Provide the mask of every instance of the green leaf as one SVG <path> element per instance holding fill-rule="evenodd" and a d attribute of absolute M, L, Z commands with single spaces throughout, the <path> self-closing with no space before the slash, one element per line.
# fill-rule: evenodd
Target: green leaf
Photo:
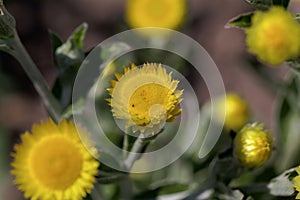
<path fill-rule="evenodd" d="M 273 0 L 273 5 L 284 6 L 282 7 L 287 8 L 289 4 L 290 0 Z"/>
<path fill-rule="evenodd" d="M 273 5 L 273 4 L 272 0 L 243 0 L 245 1 L 256 9 L 262 10 L 266 10 Z"/>
<path fill-rule="evenodd" d="M 83 23 L 82 25 L 77 28 L 76 29 L 72 35 L 69 39 L 74 44 L 79 48 L 82 49 L 83 47 L 83 41 L 85 37 L 86 32 L 88 27 L 87 23 Z"/>
<path fill-rule="evenodd" d="M 230 27 L 243 28 L 241 29 L 247 28 L 251 26 L 251 19 L 253 15 L 252 11 L 251 13 L 245 13 L 238 16 L 230 20 L 229 21 L 227 25 L 226 26 L 226 27 Z"/>
<path fill-rule="evenodd" d="M 60 47 L 63 43 L 61 39 L 54 33 L 50 31 L 49 32 L 50 38 L 52 46 L 52 49 L 53 61 L 55 65 L 56 66 L 57 66 L 57 62 L 56 60 L 55 53 L 58 47 Z"/>
<path fill-rule="evenodd" d="M 289 77 L 290 81 L 286 84 L 286 88 L 285 93 L 283 93 L 278 107 L 279 109 L 277 118 L 278 130 L 279 147 L 277 149 L 278 158 L 277 160 L 277 164 L 275 164 L 277 170 L 280 171 L 298 164 L 298 157 L 300 153 L 300 140 L 294 138 L 298 138 L 299 134 L 300 126 L 299 122 L 300 118 L 300 104 L 299 106 L 300 98 L 300 80 L 298 75 L 293 74 Z"/>
<path fill-rule="evenodd" d="M 59 74 L 56 80 L 52 91 L 55 96 L 60 102 L 63 108 L 65 109 L 71 104 L 72 92 L 75 79 L 80 66 L 84 59 L 85 59 L 86 55 L 83 49 L 83 42 L 87 28 L 87 24 L 84 23 L 78 27 L 67 40 L 64 44 L 58 36 L 53 33 L 50 33 L 52 43 L 53 51 L 54 63 L 58 70 Z"/>
<path fill-rule="evenodd" d="M 294 168 L 286 171 L 277 177 L 271 180 L 267 187 L 269 188 L 271 194 L 275 196 L 289 196 L 293 194 L 294 192 L 295 191 L 291 182 L 289 179 L 290 174 L 296 170 Z"/>
<path fill-rule="evenodd" d="M 55 59 L 57 64 L 57 68 L 61 71 L 63 71 L 69 67 L 76 65 L 81 64 L 81 63 L 85 57 L 85 54 L 83 50 L 83 42 L 87 28 L 87 25 L 88 24 L 84 23 L 77 28 L 75 30 L 65 43 L 64 43 L 59 46 L 57 45 L 60 43 L 60 39 L 56 36 L 52 35 L 53 36 L 52 41 L 54 40 L 53 46 L 56 47 L 55 52 Z"/>
<path fill-rule="evenodd" d="M 171 184 L 164 186 L 160 188 L 158 194 L 161 195 L 172 194 L 181 192 L 185 191 L 189 189 L 189 185 L 185 184 L 179 184 L 173 183 L 175 184 Z"/>

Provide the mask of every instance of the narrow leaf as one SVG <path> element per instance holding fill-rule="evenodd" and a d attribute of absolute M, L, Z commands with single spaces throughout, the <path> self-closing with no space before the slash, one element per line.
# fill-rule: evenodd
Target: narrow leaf
<path fill-rule="evenodd" d="M 253 15 L 252 11 L 251 13 L 245 13 L 234 18 L 230 20 L 229 21 L 225 26 L 227 28 L 233 27 L 240 28 L 242 29 L 247 28 L 251 26 L 251 19 Z"/>
<path fill-rule="evenodd" d="M 294 189 L 290 180 L 289 179 L 290 174 L 296 170 L 294 168 L 286 171 L 277 177 L 271 180 L 269 184 L 268 185 L 269 190 L 270 188 L 270 193 L 275 196 L 289 196 L 293 194 L 294 193 Z"/>
<path fill-rule="evenodd" d="M 70 40 L 79 48 L 83 48 L 83 41 L 85 37 L 86 32 L 88 27 L 87 23 L 83 23 L 83 24 L 76 28 L 72 35 L 71 36 L 68 40 Z"/>
<path fill-rule="evenodd" d="M 175 193 L 181 192 L 185 191 L 189 189 L 189 185 L 185 184 L 178 184 L 174 183 L 176 184 L 172 184 L 164 186 L 159 189 L 159 195 L 163 195 Z"/>
<path fill-rule="evenodd" d="M 57 62 L 56 58 L 55 53 L 58 47 L 62 45 L 63 43 L 61 39 L 54 33 L 51 31 L 49 31 L 50 38 L 51 42 L 52 48 L 53 61 L 55 65 L 56 66 L 57 66 Z"/>
<path fill-rule="evenodd" d="M 293 166 L 297 164 L 298 156 L 300 152 L 300 140 L 295 140 L 299 135 L 299 130 L 300 126 L 299 122 L 300 118 L 300 107 L 299 103 L 300 99 L 300 80 L 298 75 L 292 74 L 289 78 L 290 79 L 286 84 L 285 94 L 283 93 L 279 102 L 279 109 L 277 119 L 278 129 L 279 133 L 278 136 L 279 142 L 279 146 L 277 151 L 278 155 L 277 164 L 275 165 L 277 170 L 280 171 Z"/>
<path fill-rule="evenodd" d="M 53 33 L 50 33 L 51 40 L 52 42 L 54 63 L 57 68 L 59 73 L 55 83 L 52 91 L 56 98 L 58 98 L 63 108 L 66 109 L 70 105 L 73 87 L 76 75 L 81 64 L 85 58 L 86 54 L 83 49 L 83 42 L 87 28 L 87 24 L 84 23 L 77 28 L 75 30 L 67 40 L 67 41 L 63 43 L 58 36 Z M 67 113 L 66 116 L 71 113 Z"/>

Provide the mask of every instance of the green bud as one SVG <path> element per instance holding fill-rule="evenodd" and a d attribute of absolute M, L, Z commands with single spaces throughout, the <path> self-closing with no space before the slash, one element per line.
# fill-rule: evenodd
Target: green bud
<path fill-rule="evenodd" d="M 4 1 L 0 0 L 0 39 L 4 40 L 9 39 L 14 37 L 16 24 L 14 17 L 8 12 L 4 6 L 3 2 Z"/>

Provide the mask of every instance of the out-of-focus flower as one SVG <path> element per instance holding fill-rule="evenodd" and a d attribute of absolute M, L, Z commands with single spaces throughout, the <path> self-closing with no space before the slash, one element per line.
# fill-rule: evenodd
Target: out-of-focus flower
<path fill-rule="evenodd" d="M 249 111 L 248 104 L 240 97 L 236 94 L 231 92 L 231 93 L 226 94 L 226 97 L 221 97 L 217 105 L 216 111 L 219 113 L 225 113 L 225 118 L 224 125 L 225 129 L 230 130 L 238 131 L 239 130 L 246 124 L 249 118 Z"/>
<path fill-rule="evenodd" d="M 32 134 L 27 132 L 21 136 L 22 144 L 16 144 L 14 148 L 15 152 L 12 155 L 14 159 L 12 163 L 13 168 L 11 172 L 15 177 L 15 182 L 20 190 L 24 192 L 26 198 L 50 200 L 60 200 L 64 199 L 77 200 L 81 199 L 87 195 L 91 190 L 96 180 L 95 176 L 98 172 L 99 163 L 86 148 L 79 137 L 78 132 L 73 122 L 68 122 L 64 120 L 57 126 L 51 119 L 47 122 L 43 122 L 39 125 L 34 125 L 32 129 Z M 96 148 L 87 140 L 87 148 L 93 151 Z M 88 140 L 88 137 L 83 135 L 85 132 L 80 130 L 81 136 Z"/>
<path fill-rule="evenodd" d="M 269 131 L 264 130 L 264 125 L 262 124 L 252 123 L 254 124 L 249 124 L 245 126 L 242 130 L 238 132 L 234 140 L 234 153 L 243 166 L 250 168 L 258 167 L 264 164 L 268 160 L 271 155 L 272 151 L 272 145 L 273 139 L 270 135 Z"/>
<path fill-rule="evenodd" d="M 296 171 L 298 174 L 295 178 L 294 176 L 292 183 L 293 183 L 293 187 L 299 192 L 300 192 L 300 167 L 299 165 L 296 169 Z M 298 193 L 296 197 L 296 199 L 300 199 L 300 193 Z"/>
<path fill-rule="evenodd" d="M 166 28 L 171 29 L 175 29 L 179 27 L 182 23 L 184 19 L 186 11 L 186 0 L 127 0 L 126 11 L 126 20 L 130 26 L 134 28 L 153 27 Z"/>
<path fill-rule="evenodd" d="M 142 133 L 153 135 L 160 131 L 167 122 L 174 120 L 175 116 L 180 114 L 181 110 L 178 106 L 182 99 L 181 98 L 183 91 L 181 90 L 177 90 L 178 81 L 172 79 L 172 74 L 166 72 L 166 69 L 161 66 L 154 63 L 149 64 L 144 64 L 143 67 L 139 68 L 134 65 L 130 68 L 128 67 L 124 69 L 124 74 L 115 73 L 117 80 L 111 80 L 112 88 L 108 88 L 111 97 L 108 101 L 112 108 L 112 113 L 117 118 L 127 120 L 126 127 L 132 127 L 133 132 L 139 131 Z"/>
<path fill-rule="evenodd" d="M 246 41 L 249 51 L 254 54 L 260 59 L 265 62 L 272 65 L 278 65 L 287 60 L 299 56 L 300 52 L 300 27 L 297 21 L 293 17 L 290 13 L 285 10 L 282 7 L 274 6 L 267 12 L 257 11 L 252 18 L 252 26 L 246 30 L 247 37 Z"/>

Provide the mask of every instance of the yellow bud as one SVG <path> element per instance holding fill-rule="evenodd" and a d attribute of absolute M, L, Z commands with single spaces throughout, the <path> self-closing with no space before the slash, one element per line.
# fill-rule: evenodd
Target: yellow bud
<path fill-rule="evenodd" d="M 296 197 L 296 199 L 300 199 L 300 167 L 299 165 L 296 169 L 296 171 L 298 175 L 293 178 L 292 182 L 293 186 L 298 193 Z"/>
<path fill-rule="evenodd" d="M 271 155 L 273 138 L 270 135 L 269 131 L 264 130 L 264 125 L 262 124 L 253 123 L 245 126 L 242 130 L 238 132 L 234 140 L 234 153 L 237 158 L 243 166 L 251 168 L 260 166 L 264 164 L 268 160 Z"/>
<path fill-rule="evenodd" d="M 254 54 L 262 61 L 272 65 L 278 65 L 287 60 L 292 59 L 300 55 L 300 27 L 297 21 L 293 18 L 292 14 L 288 12 L 283 8 L 278 6 L 274 6 L 266 12 L 256 11 L 252 19 L 252 26 L 246 30 L 246 41 L 249 51 Z"/>
<path fill-rule="evenodd" d="M 217 105 L 218 105 L 217 110 L 220 113 L 225 113 L 225 119 L 224 123 L 225 129 L 229 130 L 233 130 L 237 131 L 244 126 L 247 122 L 249 118 L 249 113 L 248 104 L 241 98 L 236 94 L 234 93 L 228 93 L 225 98 L 220 98 L 220 99 Z"/>
<path fill-rule="evenodd" d="M 183 24 L 187 10 L 186 8 L 187 6 L 185 0 L 127 0 L 126 2 L 125 17 L 128 24 L 133 28 L 155 27 L 160 28 L 173 29 L 177 29 Z M 168 32 L 156 30 L 152 30 L 146 29 L 148 30 L 139 30 L 143 35 L 148 36 L 155 36 Z"/>

